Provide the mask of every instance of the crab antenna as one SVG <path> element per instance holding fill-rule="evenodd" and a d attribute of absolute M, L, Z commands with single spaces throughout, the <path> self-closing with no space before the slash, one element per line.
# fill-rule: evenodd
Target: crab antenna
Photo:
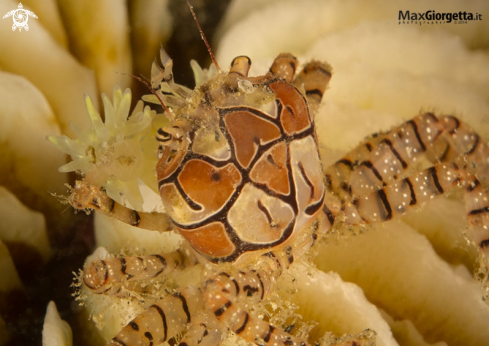
<path fill-rule="evenodd" d="M 195 22 L 196 22 L 198 29 L 205 44 L 212 60 L 218 71 L 220 71 L 221 70 L 214 55 L 210 46 L 205 36 L 198 20 L 192 6 L 189 1 L 190 0 L 186 0 L 187 3 Z"/>
<path fill-rule="evenodd" d="M 137 80 L 146 86 L 151 92 L 153 94 L 156 96 L 165 112 L 166 113 L 171 116 L 171 112 L 170 111 L 163 101 L 156 92 L 153 88 L 148 82 L 141 78 L 137 76 L 132 74 L 128 74 L 120 72 L 117 72 L 122 75 L 129 76 Z"/>

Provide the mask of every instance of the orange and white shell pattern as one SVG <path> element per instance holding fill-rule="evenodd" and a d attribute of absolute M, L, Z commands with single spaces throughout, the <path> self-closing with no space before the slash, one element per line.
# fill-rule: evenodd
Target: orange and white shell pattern
<path fill-rule="evenodd" d="M 157 138 L 160 142 L 161 157 L 157 166 L 157 174 L 162 201 L 175 226 L 196 251 L 211 262 L 234 262 L 244 257 L 247 253 L 284 247 L 317 216 L 323 204 L 325 189 L 315 133 L 314 122 L 305 95 L 291 83 L 294 73 L 286 71 L 288 66 L 272 66 L 271 72 L 259 77 L 247 77 L 251 61 L 246 57 L 236 57 L 228 74 L 222 72 L 191 93 L 188 106 L 175 110 L 171 128 L 163 128 L 158 131 Z M 273 69 L 283 72 L 284 78 L 278 78 Z"/>

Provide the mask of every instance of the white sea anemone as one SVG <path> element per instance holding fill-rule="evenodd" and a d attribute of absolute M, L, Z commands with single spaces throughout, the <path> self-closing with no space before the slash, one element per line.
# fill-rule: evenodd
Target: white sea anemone
<path fill-rule="evenodd" d="M 151 162 L 156 163 L 155 150 L 147 140 L 151 135 L 151 125 L 156 113 L 148 107 L 143 107 L 143 102 L 140 100 L 130 115 L 131 92 L 128 88 L 123 93 L 120 87 L 114 87 L 113 102 L 103 93 L 102 98 L 104 106 L 105 121 L 102 120 L 89 96 L 85 96 L 85 101 L 92 126 L 88 129 L 82 129 L 74 123 L 69 124 L 76 135 L 76 139 L 71 139 L 64 135 L 60 136 L 51 136 L 47 138 L 62 151 L 71 156 L 72 161 L 58 168 L 62 172 L 70 172 L 75 171 L 83 174 L 85 181 L 96 186 L 105 187 L 109 196 L 120 202 L 123 195 L 135 209 L 140 209 L 142 204 L 142 197 L 139 191 L 139 179 L 146 180 L 149 184 L 154 183 L 154 179 L 148 172 L 151 168 Z"/>

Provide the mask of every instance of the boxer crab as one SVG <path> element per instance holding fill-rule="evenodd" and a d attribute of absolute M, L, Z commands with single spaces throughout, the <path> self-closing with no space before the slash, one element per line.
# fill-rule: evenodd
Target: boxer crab
<path fill-rule="evenodd" d="M 121 159 L 120 151 L 109 149 L 116 141 L 135 138 L 136 131 L 127 130 L 132 119 L 117 121 L 107 118 L 105 124 L 92 115 L 94 130 L 84 143 L 77 141 L 79 156 L 91 157 L 91 170 L 77 183 L 68 199 L 76 209 L 93 209 L 136 227 L 162 231 L 174 228 L 189 244 L 173 252 L 143 256 L 109 258 L 94 261 L 86 268 L 82 281 L 95 294 L 126 296 L 132 283 L 173 275 L 203 263 L 207 264 L 203 281 L 169 293 L 127 324 L 108 344 L 114 346 L 157 345 L 183 332 L 179 345 L 217 345 L 228 330 L 256 345 L 306 345 L 308 341 L 259 317 L 253 309 L 269 297 L 278 279 L 298 257 L 304 256 L 318 237 L 337 224 L 358 225 L 388 221 L 456 187 L 464 189 L 468 223 L 484 259 L 489 247 L 489 204 L 487 193 L 489 154 L 488 147 L 474 131 L 455 117 L 424 113 L 385 133 L 373 135 L 330 167 L 321 168 L 313 113 L 318 108 L 331 76 L 331 68 L 327 63 L 314 61 L 308 63 L 296 74 L 298 63 L 292 54 L 280 54 L 274 61 L 268 74 L 256 77 L 247 76 L 252 61 L 246 56 L 235 57 L 228 73 L 219 70 L 214 74 L 201 74 L 203 82 L 192 91 L 173 82 L 172 61 L 162 49 L 161 56 L 163 67 L 152 65 L 152 85 L 171 124 L 156 131 L 159 159 L 156 168 L 158 187 L 166 214 L 139 212 L 118 203 L 108 196 L 96 177 L 108 161 Z M 145 111 L 141 121 L 130 124 L 139 131 L 149 124 L 149 111 Z M 70 153 L 70 139 L 51 139 Z M 417 165 L 422 160 L 432 163 L 428 168 Z M 96 147 L 93 137 L 102 138 Z"/>

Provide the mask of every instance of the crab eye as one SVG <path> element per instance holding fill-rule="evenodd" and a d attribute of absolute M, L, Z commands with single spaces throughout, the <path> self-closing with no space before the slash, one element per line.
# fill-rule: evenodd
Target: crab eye
<path fill-rule="evenodd" d="M 248 75 L 249 70 L 251 66 L 251 60 L 249 57 L 245 56 L 239 56 L 235 58 L 234 58 L 232 62 L 231 63 L 231 68 L 229 72 L 230 73 L 235 73 L 243 77 L 247 77 Z"/>
<path fill-rule="evenodd" d="M 161 128 L 160 127 L 157 131 L 156 139 L 160 142 L 164 142 L 163 143 L 170 141 L 172 139 L 172 135 Z"/>
<path fill-rule="evenodd" d="M 297 66 L 297 61 L 296 57 L 289 53 L 280 53 L 275 59 L 271 67 L 270 68 L 270 72 L 274 75 L 281 79 L 284 79 L 285 81 L 290 83 L 293 80 Z"/>

